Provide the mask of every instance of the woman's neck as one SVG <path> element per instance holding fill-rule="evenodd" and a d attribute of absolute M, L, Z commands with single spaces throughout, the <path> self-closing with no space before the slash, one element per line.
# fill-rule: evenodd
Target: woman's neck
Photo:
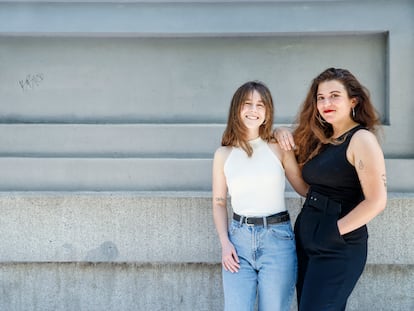
<path fill-rule="evenodd" d="M 345 133 L 352 129 L 353 128 L 358 125 L 358 123 L 354 121 L 350 121 L 352 122 L 347 122 L 347 123 L 340 126 L 334 127 L 333 128 L 333 138 L 337 138 L 341 136 Z"/>
<path fill-rule="evenodd" d="M 254 130 L 251 130 L 247 132 L 247 140 L 250 141 L 248 140 L 253 140 L 259 137 L 259 131 L 257 130 L 258 131 Z"/>

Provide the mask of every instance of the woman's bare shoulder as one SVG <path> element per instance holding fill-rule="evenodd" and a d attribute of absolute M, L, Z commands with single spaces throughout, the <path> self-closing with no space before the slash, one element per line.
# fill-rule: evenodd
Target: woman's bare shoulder
<path fill-rule="evenodd" d="M 279 159 L 280 160 L 282 161 L 284 155 L 284 151 L 281 147 L 277 142 L 268 142 L 268 146 Z"/>
<path fill-rule="evenodd" d="M 368 144 L 368 145 L 372 144 L 377 145 L 378 143 L 377 136 L 376 138 L 375 134 L 370 131 L 366 129 L 360 129 L 354 133 L 351 140 L 351 144 L 364 145 Z"/>
<path fill-rule="evenodd" d="M 217 148 L 214 155 L 215 160 L 216 158 L 218 159 L 225 160 L 231 152 L 232 148 L 231 146 L 222 146 L 218 148 Z"/>

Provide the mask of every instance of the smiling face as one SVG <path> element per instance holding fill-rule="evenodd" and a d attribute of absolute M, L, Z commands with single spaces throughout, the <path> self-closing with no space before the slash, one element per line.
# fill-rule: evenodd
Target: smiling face
<path fill-rule="evenodd" d="M 351 116 L 351 111 L 354 106 L 355 108 L 356 100 L 353 98 L 349 98 L 348 94 L 343 84 L 337 80 L 330 80 L 322 82 L 318 85 L 317 95 L 316 99 L 318 112 L 323 118 L 327 122 L 334 126 L 339 126 L 343 125 L 353 122 Z"/>
<path fill-rule="evenodd" d="M 227 125 L 222 140 L 222 146 L 240 146 L 246 151 L 248 155 L 252 154 L 251 146 L 247 142 L 259 136 L 264 140 L 269 142 L 272 138 L 272 130 L 274 109 L 272 96 L 267 86 L 263 83 L 259 81 L 249 81 L 240 86 L 233 95 L 230 106 Z"/>
<path fill-rule="evenodd" d="M 241 107 L 240 114 L 240 118 L 243 123 L 249 131 L 250 138 L 256 138 L 259 134 L 259 127 L 265 122 L 266 114 L 266 107 L 264 103 L 260 94 L 254 89 L 245 99 Z"/>

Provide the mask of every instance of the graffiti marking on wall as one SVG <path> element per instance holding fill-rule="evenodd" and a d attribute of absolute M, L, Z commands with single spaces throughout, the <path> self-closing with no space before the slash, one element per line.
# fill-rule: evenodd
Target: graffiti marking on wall
<path fill-rule="evenodd" d="M 25 79 L 21 80 L 19 80 L 19 84 L 22 90 L 24 91 L 34 89 L 34 88 L 39 86 L 42 81 L 44 80 L 44 76 L 43 73 L 39 73 L 37 74 L 28 74 Z"/>

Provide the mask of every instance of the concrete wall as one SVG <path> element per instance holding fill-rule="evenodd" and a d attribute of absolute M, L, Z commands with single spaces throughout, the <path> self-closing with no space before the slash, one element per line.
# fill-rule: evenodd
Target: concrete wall
<path fill-rule="evenodd" d="M 347 1 L 246 1 L 240 0 L 218 1 L 0 1 L 0 206 L 0 310 L 221 310 L 223 301 L 220 272 L 220 251 L 211 216 L 211 159 L 223 131 L 231 95 L 240 84 L 251 79 L 264 80 L 272 91 L 276 102 L 275 125 L 291 124 L 313 76 L 329 66 L 349 68 L 367 86 L 385 125 L 382 143 L 386 159 L 389 196 L 387 209 L 371 223 L 368 265 L 349 302 L 348 310 L 414 310 L 414 253 L 412 221 L 414 206 L 414 142 L 412 138 L 414 107 L 410 94 L 414 79 L 414 4 L 411 0 Z M 294 219 L 302 201 L 287 187 L 287 203 Z"/>
<path fill-rule="evenodd" d="M 0 233 L 3 241 L 0 245 L 0 287 L 2 291 L 0 306 L 6 310 L 221 310 L 223 299 L 221 287 L 220 248 L 212 221 L 210 192 L 165 192 L 129 193 L 5 193 L 0 196 Z M 370 234 L 368 264 L 361 280 L 350 299 L 348 310 L 411 310 L 414 306 L 414 249 L 412 239 L 406 239 L 414 233 L 411 225 L 414 214 L 414 194 L 395 194 L 390 196 L 386 210 L 369 225 Z M 292 193 L 287 193 L 287 204 L 294 220 L 303 200 Z"/>

